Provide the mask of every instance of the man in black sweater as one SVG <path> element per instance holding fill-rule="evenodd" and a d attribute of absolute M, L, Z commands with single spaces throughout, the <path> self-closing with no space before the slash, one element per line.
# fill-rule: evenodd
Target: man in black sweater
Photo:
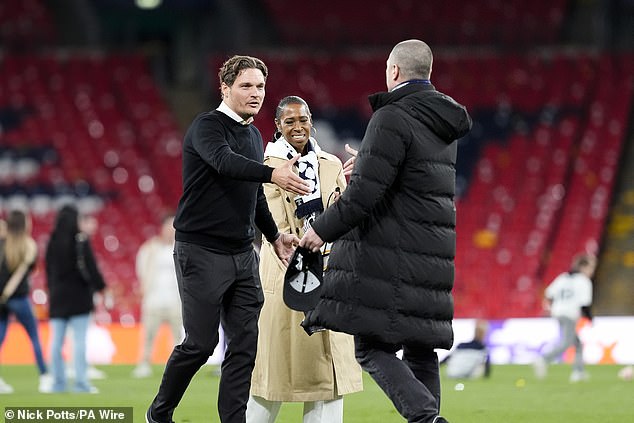
<path fill-rule="evenodd" d="M 271 244 L 285 266 L 299 240 L 295 235 L 280 233 L 269 211 L 261 183 L 271 182 L 299 194 L 306 194 L 309 190 L 303 180 L 293 173 L 292 167 L 299 156 L 283 167 L 274 169 L 263 164 L 263 141 L 260 133 L 251 123 L 261 107 L 265 94 L 265 84 L 268 71 L 262 60 L 247 56 L 234 56 L 225 62 L 218 73 L 223 100 L 218 109 L 197 115 L 186 134 L 183 147 L 183 193 L 175 216 L 176 240 L 174 255 L 186 336 L 182 343 L 175 347 L 167 363 L 159 390 L 145 416 L 148 423 L 171 423 L 173 413 L 193 377 L 213 352 L 218 342 L 218 327 L 222 322 L 227 344 L 225 358 L 223 362 L 218 397 L 218 412 L 222 422 L 243 423 L 256 351 L 258 331 L 257 320 L 264 299 L 258 273 L 258 259 L 252 245 L 256 225 Z"/>

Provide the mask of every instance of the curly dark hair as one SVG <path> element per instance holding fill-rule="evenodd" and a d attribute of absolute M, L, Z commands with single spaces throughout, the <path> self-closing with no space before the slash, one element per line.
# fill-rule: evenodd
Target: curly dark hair
<path fill-rule="evenodd" d="M 224 83 L 229 86 L 232 86 L 241 71 L 245 69 L 259 69 L 264 76 L 265 82 L 268 75 L 268 68 L 261 59 L 250 56 L 235 55 L 224 62 L 218 73 L 220 85 Z"/>

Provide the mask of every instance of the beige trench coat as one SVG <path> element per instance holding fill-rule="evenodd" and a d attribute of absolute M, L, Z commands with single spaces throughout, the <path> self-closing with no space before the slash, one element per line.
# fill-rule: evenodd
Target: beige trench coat
<path fill-rule="evenodd" d="M 309 337 L 300 326 L 305 314 L 287 308 L 283 300 L 283 279 L 286 269 L 277 257 L 269 243 L 263 239 L 260 258 L 260 275 L 265 297 L 264 305 L 259 318 L 259 329 L 258 350 L 252 378 L 251 394 L 272 401 L 299 402 L 335 399 L 338 395 L 362 391 L 362 371 L 355 358 L 353 337 L 346 334 L 328 331 L 319 332 Z M 264 189 L 270 210 L 281 232 L 294 233 L 300 238 L 303 234 L 302 221 L 295 217 L 295 195 L 272 184 L 265 184 Z M 342 191 L 346 184 L 340 159 L 330 154 L 322 152 L 318 153 L 320 185 L 324 207 L 333 201 L 331 195 L 338 186 Z M 279 167 L 287 161 L 273 157 L 267 157 L 264 162 L 273 167 Z"/>

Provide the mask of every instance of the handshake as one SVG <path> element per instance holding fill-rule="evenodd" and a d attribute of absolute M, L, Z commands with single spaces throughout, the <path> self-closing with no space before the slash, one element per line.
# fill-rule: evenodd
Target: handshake
<path fill-rule="evenodd" d="M 289 261 L 293 254 L 296 247 L 299 246 L 316 253 L 321 248 L 324 242 L 318 234 L 311 228 L 305 232 L 304 236 L 300 239 L 295 234 L 280 234 L 277 239 L 273 242 L 273 248 L 277 255 L 285 266 L 288 266 Z M 352 156 L 343 164 L 343 172 L 345 176 L 350 176 L 353 170 L 358 151 L 346 144 L 344 149 Z M 296 162 L 299 156 L 297 156 L 288 162 L 289 168 Z M 335 194 L 335 203 L 341 194 L 337 191 Z M 293 188 L 304 188 L 300 186 L 293 186 Z M 300 192 L 298 194 L 304 194 Z"/>
<path fill-rule="evenodd" d="M 291 258 L 297 246 L 305 248 L 313 252 L 319 251 L 324 242 L 318 234 L 311 228 L 310 228 L 300 240 L 295 234 L 280 233 L 276 240 L 272 243 L 275 253 L 285 266 L 288 266 L 290 258 Z"/>

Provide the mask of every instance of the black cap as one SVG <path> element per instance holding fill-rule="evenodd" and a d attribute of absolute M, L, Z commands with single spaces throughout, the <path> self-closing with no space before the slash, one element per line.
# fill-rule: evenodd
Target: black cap
<path fill-rule="evenodd" d="M 314 253 L 309 250 L 302 247 L 297 247 L 285 274 L 283 292 L 283 297 L 284 301 L 289 308 L 299 311 L 308 311 L 314 308 L 319 300 L 323 283 L 323 258 L 321 252 Z"/>

